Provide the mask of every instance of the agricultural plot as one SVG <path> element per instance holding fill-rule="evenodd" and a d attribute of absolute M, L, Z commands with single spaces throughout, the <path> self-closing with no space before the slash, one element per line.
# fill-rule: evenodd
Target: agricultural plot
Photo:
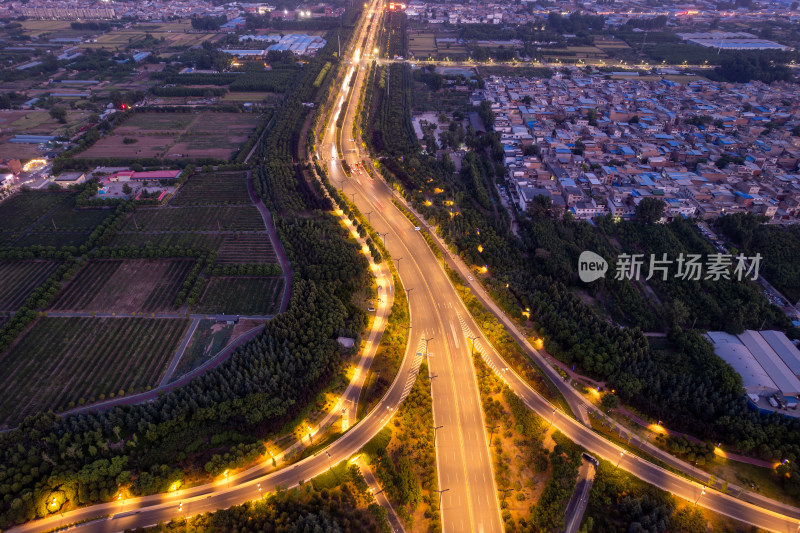
<path fill-rule="evenodd" d="M 227 102 L 248 102 L 255 103 L 281 98 L 279 94 L 268 92 L 228 92 L 222 99 Z"/>
<path fill-rule="evenodd" d="M 81 158 L 165 158 L 206 158 L 229 159 L 233 154 L 249 137 L 255 130 L 261 119 L 259 115 L 251 114 L 216 112 L 209 112 L 195 113 L 167 113 L 145 112 L 135 114 L 111 132 L 105 135 L 91 147 L 77 156 Z M 134 142 L 124 143 L 125 138 L 136 140 Z"/>
<path fill-rule="evenodd" d="M 59 263 L 54 261 L 47 261 L 28 260 L 24 261 L 0 261 L 0 311 L 14 311 L 20 308 L 27 297 L 55 271 Z"/>
<path fill-rule="evenodd" d="M 197 307 L 197 312 L 212 314 L 264 315 L 276 313 L 279 307 L 284 283 L 284 278 L 214 278 L 209 283 Z"/>
<path fill-rule="evenodd" d="M 119 248 L 133 246 L 140 248 L 144 248 L 150 246 L 155 248 L 176 246 L 185 248 L 210 251 L 217 250 L 224 241 L 225 237 L 221 235 L 206 234 L 200 233 L 154 233 L 131 232 L 127 233 L 117 233 L 110 244 L 111 248 Z"/>
<path fill-rule="evenodd" d="M 65 198 L 66 193 L 45 193 L 30 191 L 21 191 L 10 198 L 0 203 L 0 231 L 11 232 L 23 230 L 27 228 L 49 211 L 57 204 Z"/>
<path fill-rule="evenodd" d="M 265 227 L 258 209 L 252 205 L 245 206 L 207 207 L 167 207 L 142 210 L 132 213 L 123 226 L 122 231 L 143 231 L 147 232 L 156 231 L 264 231 Z"/>
<path fill-rule="evenodd" d="M 33 231 L 42 231 L 91 232 L 114 212 L 108 209 L 76 209 L 67 203 L 62 203 L 49 212 L 46 217 L 41 218 L 37 224 L 33 227 Z"/>
<path fill-rule="evenodd" d="M 167 152 L 167 157 L 206 157 L 222 159 L 228 159 L 240 146 L 246 142 L 259 124 L 261 117 L 255 114 L 227 113 L 214 113 L 209 112 L 199 114 L 197 119 Z"/>
<path fill-rule="evenodd" d="M 218 250 L 217 262 L 221 264 L 248 264 L 277 263 L 276 253 L 268 236 L 265 232 L 258 234 L 247 234 L 231 235 L 227 236 Z"/>
<path fill-rule="evenodd" d="M 242 172 L 226 173 L 202 173 L 191 176 L 180 189 L 176 197 L 172 200 L 171 205 L 227 205 L 248 204 L 252 203 L 247 186 L 247 174 Z"/>
<path fill-rule="evenodd" d="M 74 246 L 78 247 L 86 242 L 90 236 L 90 232 L 60 232 L 43 232 L 29 233 L 14 241 L 13 245 L 17 247 L 40 246 L 48 247 L 52 246 L 57 248 L 69 246 Z M 0 245 L 3 241 L 0 237 Z"/>
<path fill-rule="evenodd" d="M 61 292 L 53 306 L 53 310 L 89 311 L 127 313 L 138 312 L 155 312 L 171 310 L 184 281 L 193 264 L 191 260 L 176 259 L 172 260 L 108 260 L 90 261 Z"/>
<path fill-rule="evenodd" d="M 0 385 L 4 392 L 0 400 L 0 424 L 10 426 L 35 413 L 48 410 L 64 410 L 73 402 L 99 400 L 102 396 L 117 395 L 141 390 L 158 383 L 188 326 L 188 320 L 178 319 L 114 318 L 41 318 L 16 344 L 0 357 L 0 362 L 7 371 L 0 378 Z"/>
<path fill-rule="evenodd" d="M 421 33 L 417 34 L 409 34 L 408 39 L 408 49 L 410 54 L 419 57 L 427 57 L 436 54 L 437 50 L 435 39 L 435 35 L 432 33 Z"/>

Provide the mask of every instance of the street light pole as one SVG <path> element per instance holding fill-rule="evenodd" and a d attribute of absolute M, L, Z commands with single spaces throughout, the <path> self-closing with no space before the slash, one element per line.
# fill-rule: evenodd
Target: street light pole
<path fill-rule="evenodd" d="M 371 219 L 370 214 L 371 216 L 372 211 L 368 212 L 365 213 L 365 214 L 368 218 L 368 224 L 372 225 L 371 224 Z"/>
<path fill-rule="evenodd" d="M 550 422 L 543 432 L 544 433 L 546 433 L 552 425 L 554 421 L 556 410 L 557 412 L 557 408 L 554 408 L 552 414 Z"/>
<path fill-rule="evenodd" d="M 498 491 L 503 492 L 503 500 L 505 500 L 506 496 L 507 493 L 512 491 L 514 490 L 513 488 L 509 489 L 506 489 L 498 488 Z"/>
<path fill-rule="evenodd" d="M 499 427 L 501 427 L 498 425 L 494 425 L 496 426 L 486 426 L 486 428 L 490 430 L 489 446 L 490 444 L 490 447 L 492 442 L 493 432 Z"/>
<path fill-rule="evenodd" d="M 699 495 L 698 496 L 694 503 L 694 505 L 698 505 L 697 504 L 701 496 L 705 494 L 705 487 L 703 487 L 702 490 L 701 494 Z M 800 527 L 799 528 L 800 530 Z"/>
<path fill-rule="evenodd" d="M 384 233 L 377 232 L 377 234 L 381 236 L 383 240 L 383 244 L 385 248 L 386 245 L 386 239 L 385 241 L 387 234 L 388 236 L 388 232 Z"/>
<path fill-rule="evenodd" d="M 475 342 L 476 341 L 478 337 L 476 336 L 467 336 L 467 338 L 471 341 L 471 356 L 474 356 L 474 352 Z"/>
<path fill-rule="evenodd" d="M 429 341 L 434 339 L 434 337 L 430 337 L 432 338 L 423 338 L 422 340 L 426 341 L 425 342 L 425 356 L 428 357 L 428 345 Z"/>
<path fill-rule="evenodd" d="M 431 427 L 434 431 L 434 448 L 436 445 L 436 437 L 438 429 L 444 428 L 443 427 L 443 425 L 439 425 L 441 426 L 431 426 Z"/>
<path fill-rule="evenodd" d="M 615 468 L 618 468 L 622 458 L 624 455 L 624 451 L 622 451 L 621 453 L 620 451 L 620 456 L 616 465 Z"/>
<path fill-rule="evenodd" d="M 449 491 L 451 489 L 436 490 L 435 488 L 433 491 L 438 493 L 439 495 L 439 506 L 438 504 L 439 510 L 441 510 L 441 506 L 442 494 L 445 492 Z"/>

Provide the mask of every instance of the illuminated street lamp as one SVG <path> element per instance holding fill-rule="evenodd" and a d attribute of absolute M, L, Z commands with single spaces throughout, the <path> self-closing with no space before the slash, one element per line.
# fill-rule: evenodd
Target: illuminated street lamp
<path fill-rule="evenodd" d="M 618 468 L 622 458 L 624 455 L 624 451 L 622 451 L 621 453 L 620 451 L 620 456 L 616 465 L 615 468 Z"/>
<path fill-rule="evenodd" d="M 230 487 L 229 475 L 229 471 L 226 469 L 223 474 L 224 478 L 225 477 L 228 488 Z"/>
<path fill-rule="evenodd" d="M 700 495 L 698 495 L 698 496 L 694 503 L 695 506 L 698 502 L 701 496 L 705 494 L 705 489 L 704 486 Z"/>

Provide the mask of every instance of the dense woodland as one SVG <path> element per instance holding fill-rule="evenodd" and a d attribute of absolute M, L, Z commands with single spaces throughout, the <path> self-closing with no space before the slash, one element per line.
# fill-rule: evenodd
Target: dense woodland
<path fill-rule="evenodd" d="M 544 338 L 547 352 L 616 390 L 622 400 L 673 427 L 702 438 L 725 442 L 745 452 L 769 459 L 800 458 L 800 422 L 779 415 L 762 416 L 748 409 L 738 375 L 715 355 L 708 341 L 697 331 L 687 330 L 697 318 L 696 326 L 735 330 L 760 326 L 765 319 L 768 326 L 784 328 L 789 326 L 778 310 L 769 306 L 758 288 L 745 282 L 700 282 L 683 288 L 678 281 L 652 285 L 659 299 L 633 283 L 615 283 L 608 279 L 598 289 L 610 304 L 630 308 L 609 313 L 631 327 L 620 327 L 610 321 L 602 304 L 599 311 L 591 298 L 584 299 L 576 289 L 577 254 L 588 248 L 610 256 L 627 249 L 646 253 L 692 251 L 707 247 L 686 221 L 655 228 L 636 221 L 615 226 L 601 221 L 597 230 L 588 224 L 566 220 L 550 206 L 520 222 L 520 239 L 510 232 L 506 211 L 500 205 L 493 182 L 502 175 L 501 152 L 494 149 L 498 141 L 491 133 L 465 141 L 475 154 L 464 159 L 458 176 L 449 160 L 424 154 L 412 135 L 399 140 L 403 128 L 396 128 L 390 145 L 377 143 L 376 133 L 388 119 L 383 109 L 410 114 L 407 90 L 399 83 L 386 95 L 381 76 L 373 77 L 372 100 L 389 99 L 372 106 L 374 128 L 362 132 L 364 139 L 381 158 L 384 177 L 400 183 L 417 209 L 438 227 L 445 239 L 472 265 L 489 267 L 488 287 L 509 313 L 521 319 L 521 310 L 529 306 L 534 327 Z M 671 347 L 668 351 L 652 350 L 638 325 L 669 330 Z M 787 491 L 800 494 L 800 474 L 782 478 Z M 444 193 L 436 195 L 434 187 L 444 188 Z M 407 118 L 393 117 L 396 124 Z"/>
<path fill-rule="evenodd" d="M 661 533 L 671 531 L 680 531 L 686 533 L 705 533 L 708 529 L 705 516 L 698 508 L 679 503 L 672 495 L 637 479 L 625 471 L 616 468 L 612 463 L 601 461 L 595 477 L 581 531 L 597 533 L 615 533 L 620 531 Z"/>
<path fill-rule="evenodd" d="M 750 257 L 758 253 L 762 256 L 760 273 L 793 304 L 800 300 L 800 227 L 794 225 L 786 227 L 764 224 L 764 221 L 751 214 L 735 214 L 721 217 L 716 225 L 721 234 L 733 244 L 734 249 Z"/>

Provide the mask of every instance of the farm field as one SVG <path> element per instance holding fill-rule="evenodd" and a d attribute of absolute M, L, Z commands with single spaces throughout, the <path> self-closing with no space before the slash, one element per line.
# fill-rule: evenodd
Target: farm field
<path fill-rule="evenodd" d="M 173 309 L 173 304 L 194 261 L 183 259 L 155 260 L 135 259 L 137 260 L 100 260 L 88 262 L 62 291 L 57 297 L 52 309 L 57 310 L 112 312 L 122 313 L 167 311 Z"/>
<path fill-rule="evenodd" d="M 234 102 L 250 102 L 255 103 L 273 99 L 280 98 L 280 94 L 269 92 L 228 92 L 222 99 L 227 102 L 233 101 Z"/>
<path fill-rule="evenodd" d="M 49 231 L 90 232 L 112 214 L 114 210 L 106 209 L 76 209 L 67 203 L 62 203 L 53 209 L 32 228 L 35 231 Z"/>
<path fill-rule="evenodd" d="M 61 124 L 46 111 L 36 110 L 11 110 L 0 112 L 0 125 L 3 141 L 16 134 L 58 135 L 64 132 L 70 127 L 77 125 L 87 120 L 90 114 L 88 111 L 68 109 L 67 114 L 67 123 Z M 19 148 L 27 145 L 14 144 L 11 148 Z M 36 145 L 29 145 L 35 149 Z"/>
<path fill-rule="evenodd" d="M 196 113 L 165 113 L 147 112 L 137 113 L 102 138 L 91 147 L 76 157 L 83 158 L 105 158 L 109 157 L 130 158 L 212 158 L 228 160 L 255 130 L 261 119 L 260 115 L 243 113 L 209 112 Z M 137 140 L 126 145 L 124 138 Z"/>
<path fill-rule="evenodd" d="M 224 173 L 204 173 L 192 175 L 183 185 L 176 196 L 172 201 L 170 205 L 176 205 L 251 204 L 252 202 L 247 189 L 247 172 L 226 172 Z"/>
<path fill-rule="evenodd" d="M 20 308 L 27 297 L 55 271 L 60 263 L 53 261 L 26 260 L 24 261 L 0 261 L 0 311 L 14 311 Z"/>
<path fill-rule="evenodd" d="M 198 233 L 147 233 L 134 231 L 126 233 L 117 233 L 112 240 L 110 244 L 110 248 L 117 248 L 133 246 L 141 248 L 151 246 L 157 248 L 162 247 L 170 247 L 175 246 L 209 251 L 218 249 L 225 238 L 223 235 L 218 235 Z"/>
<path fill-rule="evenodd" d="M 4 373 L 0 380 L 4 393 L 0 399 L 0 425 L 13 426 L 25 417 L 41 411 L 67 409 L 72 402 L 99 400 L 104 395 L 138 391 L 157 384 L 189 324 L 187 319 L 111 318 L 40 318 L 19 341 L 0 357 L 0 363 L 10 371 Z"/>
<path fill-rule="evenodd" d="M 277 312 L 280 302 L 284 282 L 283 278 L 213 278 L 209 283 L 197 307 L 197 312 L 213 314 L 217 313 L 251 315 L 265 315 Z"/>
<path fill-rule="evenodd" d="M 435 34 L 431 33 L 417 33 L 419 34 L 410 33 L 408 37 L 408 47 L 409 53 L 419 57 L 426 57 L 429 55 L 435 54 L 437 50 L 435 39 Z"/>
<path fill-rule="evenodd" d="M 218 250 L 217 262 L 221 264 L 250 264 L 273 263 L 277 262 L 276 253 L 272 246 L 269 236 L 265 233 L 253 234 L 228 235 Z"/>
<path fill-rule="evenodd" d="M 246 206 L 206 207 L 193 207 L 179 208 L 165 207 L 154 209 L 143 209 L 132 213 L 123 226 L 121 231 L 163 231 L 167 232 L 182 231 L 265 231 L 264 223 L 257 208 L 251 204 Z"/>
<path fill-rule="evenodd" d="M 90 235 L 90 231 L 82 232 L 54 232 L 41 232 L 27 233 L 17 240 L 13 241 L 13 245 L 17 247 L 24 247 L 37 245 L 47 247 L 52 246 L 58 248 L 66 246 L 79 246 L 87 241 Z M 3 241 L 0 237 L 0 245 Z"/>
<path fill-rule="evenodd" d="M 0 231 L 9 232 L 24 230 L 35 222 L 66 197 L 67 193 L 43 193 L 31 191 L 22 191 L 3 201 L 0 205 Z"/>

